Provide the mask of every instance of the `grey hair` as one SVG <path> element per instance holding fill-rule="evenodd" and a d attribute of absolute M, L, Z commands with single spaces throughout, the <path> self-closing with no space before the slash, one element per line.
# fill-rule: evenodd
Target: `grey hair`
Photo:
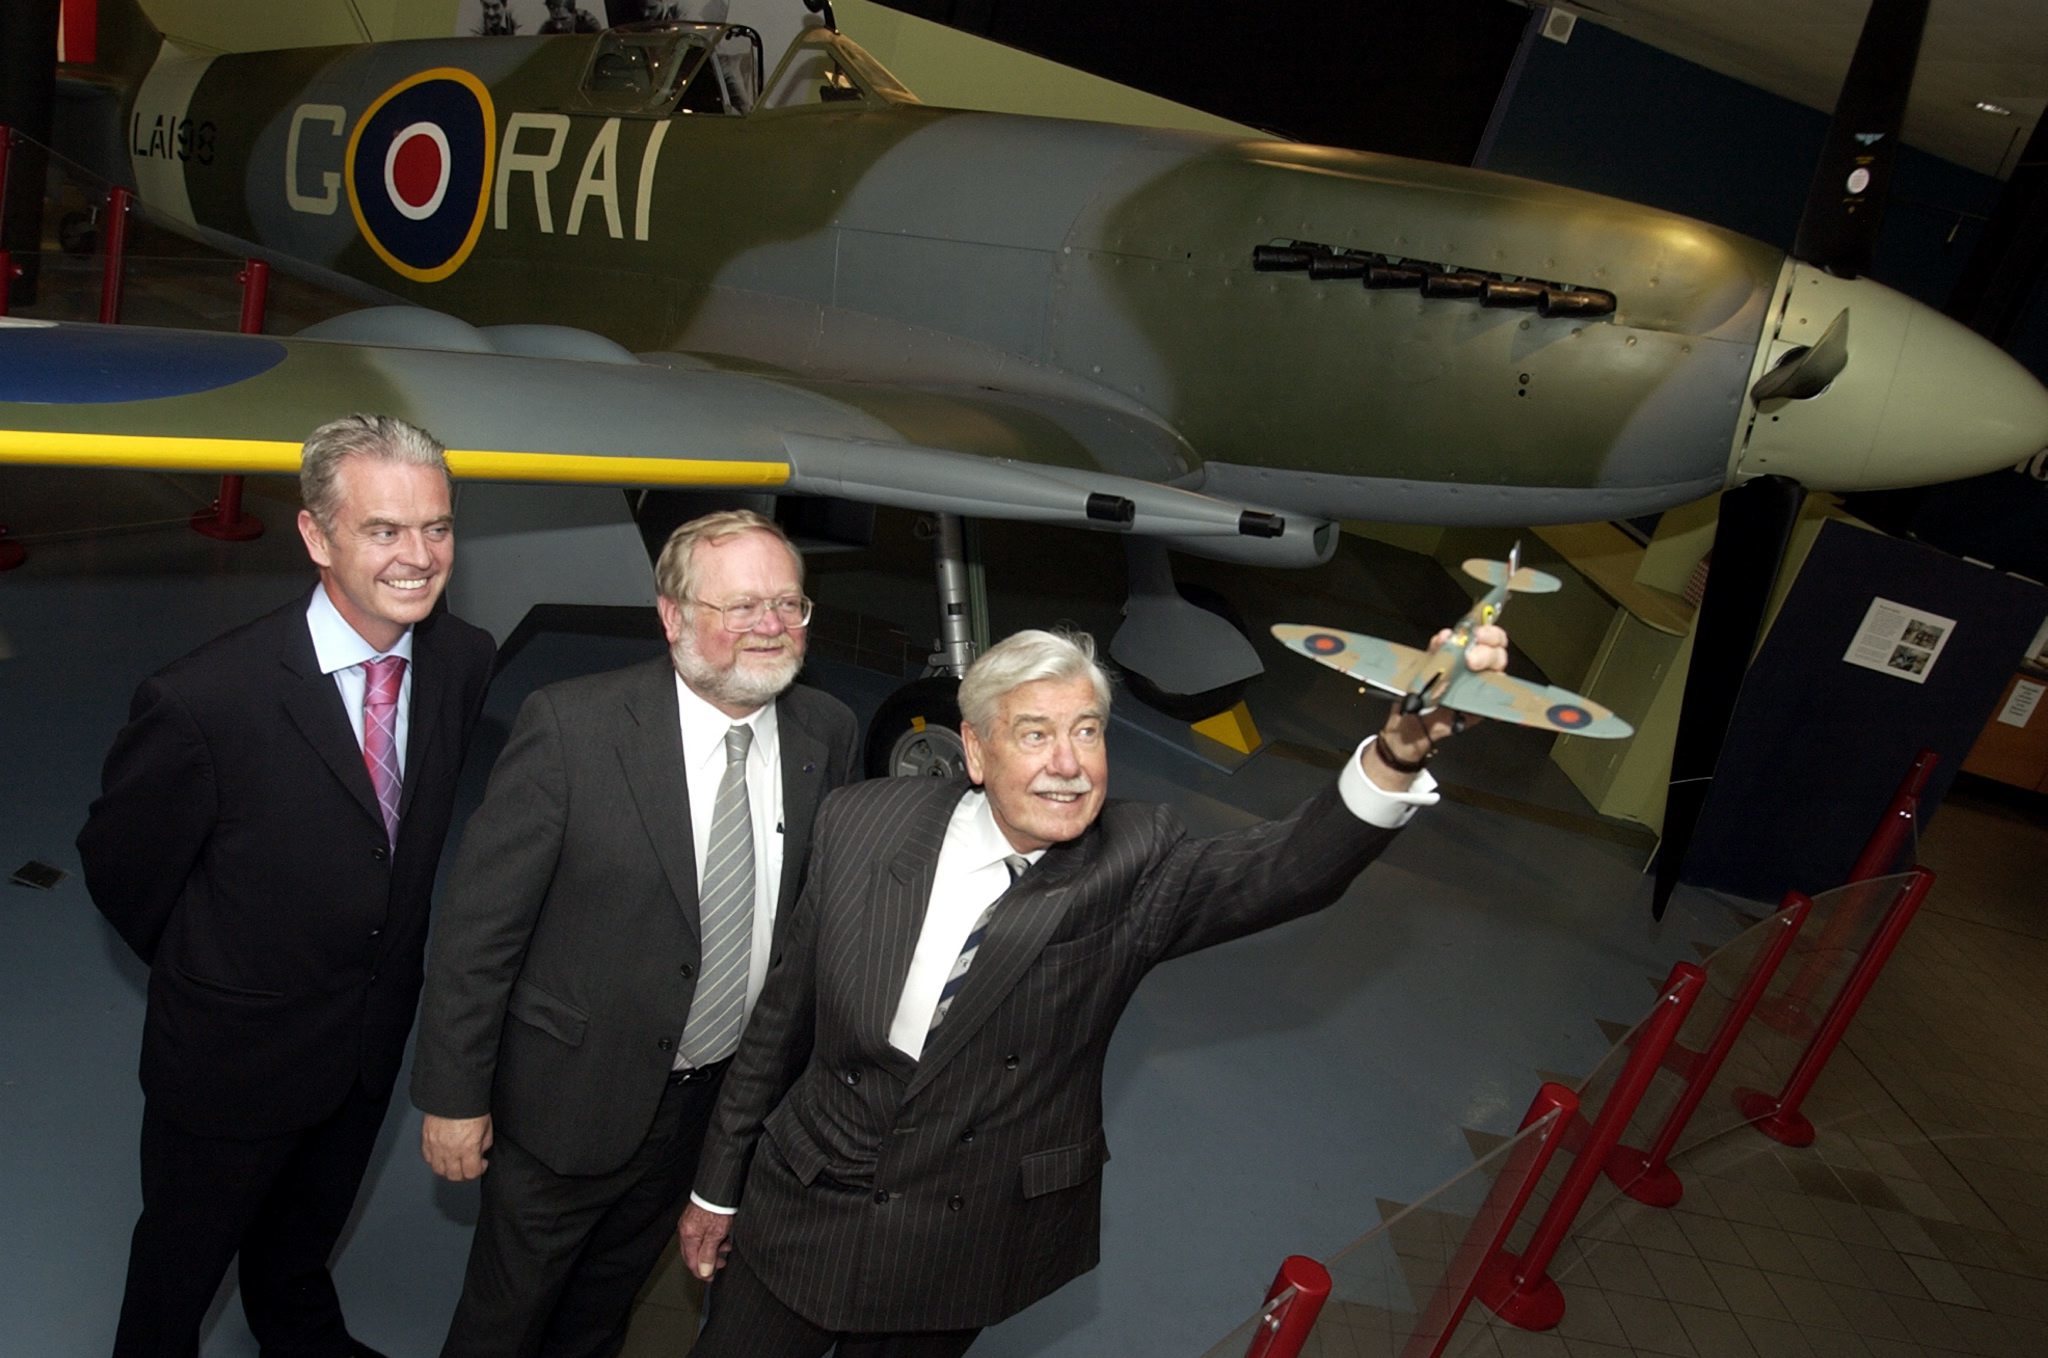
<path fill-rule="evenodd" d="M 804 578 L 803 559 L 784 531 L 772 520 L 751 510 L 734 509 L 714 512 L 682 524 L 671 533 L 656 562 L 655 577 L 659 593 L 679 605 L 689 600 L 695 580 L 694 552 L 699 545 L 719 543 L 746 532 L 757 531 L 770 535 L 788 549 L 795 560 L 799 588 Z"/>
<path fill-rule="evenodd" d="M 1003 698 L 1022 685 L 1045 680 L 1070 680 L 1086 676 L 1092 684 L 1102 714 L 1106 719 L 1111 705 L 1111 681 L 1105 668 L 1096 660 L 1096 644 L 1091 634 L 1082 631 L 1024 629 L 997 643 L 970 665 L 958 688 L 958 702 L 963 718 L 980 733 L 988 734 Z"/>
<path fill-rule="evenodd" d="M 340 466 L 351 457 L 432 468 L 449 477 L 443 445 L 426 431 L 389 415 L 353 414 L 321 425 L 304 441 L 300 473 L 301 502 L 323 529 L 331 529 L 342 498 L 339 483 Z"/>

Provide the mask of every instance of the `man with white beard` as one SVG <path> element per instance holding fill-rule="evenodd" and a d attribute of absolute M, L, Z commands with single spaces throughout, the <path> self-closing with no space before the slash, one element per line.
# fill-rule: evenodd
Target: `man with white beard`
<path fill-rule="evenodd" d="M 766 973 L 773 941 L 798 895 L 815 812 L 825 793 L 852 778 L 858 732 L 844 703 L 796 685 L 811 615 L 799 556 L 772 521 L 742 510 L 707 515 L 675 530 L 655 567 L 668 657 L 543 688 L 528 698 L 463 839 L 432 940 L 411 1093 L 425 1115 L 421 1151 L 435 1174 L 454 1181 L 483 1178 L 480 1217 L 444 1355 L 613 1355 L 622 1343 L 632 1302 L 677 1224 L 723 1074 Z"/>

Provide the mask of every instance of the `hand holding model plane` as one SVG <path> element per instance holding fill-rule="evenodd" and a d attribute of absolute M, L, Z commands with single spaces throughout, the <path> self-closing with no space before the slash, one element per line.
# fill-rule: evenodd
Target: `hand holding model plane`
<path fill-rule="evenodd" d="M 1433 751 L 1436 742 L 1477 718 L 1490 717 L 1573 735 L 1618 739 L 1634 733 L 1631 725 L 1582 695 L 1551 685 L 1536 684 L 1505 675 L 1507 636 L 1497 623 L 1512 592 L 1549 593 L 1561 588 L 1556 577 L 1519 565 L 1519 543 L 1504 562 L 1475 559 L 1463 563 L 1466 572 L 1492 586 L 1453 627 L 1437 634 L 1427 650 L 1418 650 L 1374 637 L 1311 625 L 1275 624 L 1271 633 L 1291 649 L 1401 699 L 1374 748 L 1391 770 L 1412 776 Z"/>

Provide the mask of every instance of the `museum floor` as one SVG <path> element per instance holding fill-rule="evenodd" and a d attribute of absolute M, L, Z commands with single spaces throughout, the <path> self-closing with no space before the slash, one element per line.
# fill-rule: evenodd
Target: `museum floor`
<path fill-rule="evenodd" d="M 1603 1027 L 1639 1018 L 1669 966 L 1727 942 L 1762 908 L 1683 890 L 1661 927 L 1648 924 L 1642 834 L 1587 814 L 1530 734 L 1486 726 L 1441 760 L 1450 793 L 1326 914 L 1165 967 L 1140 990 L 1111 1051 L 1103 1267 L 983 1337 L 980 1358 L 1194 1358 L 1249 1315 L 1285 1253 L 1327 1256 L 1472 1163 L 1474 1144 L 1510 1131 L 1541 1078 L 1589 1072 L 1609 1049 Z M 1965 788 L 1935 818 L 1920 855 L 1939 875 L 1927 905 L 1810 1103 L 1820 1142 L 1794 1153 L 1745 1130 L 1683 1162 L 1690 1188 L 1678 1210 L 1605 1212 L 1584 1221 L 1557 1268 L 1569 1305 L 1561 1327 L 1541 1336 L 1469 1324 L 1453 1351 L 1493 1356 L 2048 1354 L 2048 927 L 2044 807 Z M 298 592 L 307 581 L 283 490 L 252 487 L 270 534 L 245 548 L 211 543 L 176 525 L 208 491 L 191 479 L 0 471 L 0 521 L 32 536 L 30 563 L 0 579 L 0 869 L 37 858 L 76 872 L 72 841 L 135 679 L 193 644 Z M 0 1355 L 69 1358 L 107 1351 L 133 1213 L 143 973 L 94 914 L 75 875 L 48 892 L 9 886 L 0 905 Z M 1251 696 L 1268 747 L 1233 774 L 1141 711 L 1121 716 L 1112 742 L 1117 794 L 1172 802 L 1202 831 L 1280 810 L 1314 785 L 1375 713 L 1329 672 L 1276 654 Z M 419 1116 L 400 1102 L 388 1123 L 336 1274 L 355 1332 L 394 1358 L 433 1353 L 453 1307 L 476 1189 L 433 1182 L 415 1154 Z M 1338 620 L 1412 632 L 1456 610 L 1458 589 L 1431 563 L 1364 542 L 1316 573 L 1216 575 L 1252 619 Z M 989 571 L 996 630 L 1057 616 L 1106 631 L 1116 611 L 1098 583 L 1118 565 L 1097 539 L 992 533 Z M 914 546 L 816 559 L 812 583 L 822 611 L 915 627 L 929 605 Z M 468 808 L 521 697 L 537 683 L 649 655 L 651 642 L 545 633 L 498 680 L 458 815 Z M 679 1358 L 695 1311 L 690 1285 L 670 1268 L 648 1289 L 627 1353 Z M 870 711 L 891 681 L 840 657 L 822 631 L 811 678 Z M 229 1287 L 201 1345 L 207 1358 L 255 1354 Z M 1340 1306 L 1323 1327 L 1324 1354 L 1352 1354 Z"/>

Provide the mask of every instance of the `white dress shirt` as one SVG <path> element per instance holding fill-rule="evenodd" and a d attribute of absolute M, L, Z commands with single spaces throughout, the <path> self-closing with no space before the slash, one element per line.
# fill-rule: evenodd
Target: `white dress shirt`
<path fill-rule="evenodd" d="M 726 770 L 725 734 L 735 725 L 749 725 L 754 732 L 746 761 L 746 775 L 754 848 L 754 903 L 745 1013 L 750 1014 L 764 984 L 770 953 L 783 858 L 782 793 L 777 712 L 772 702 L 746 717 L 736 719 L 724 713 L 690 689 L 678 675 L 676 684 L 683 763 L 687 781 L 695 866 L 700 884 L 703 877 L 715 807 L 716 792 Z M 679 1053 L 675 1068 L 685 1065 Z"/>
<path fill-rule="evenodd" d="M 317 661 L 323 673 L 333 675 L 359 749 L 364 743 L 363 703 L 366 686 L 365 661 L 394 655 L 406 659 L 395 715 L 394 745 L 401 778 L 405 769 L 409 729 L 409 712 L 414 680 L 412 659 L 413 631 L 409 626 L 389 652 L 377 652 L 339 613 L 322 584 L 313 590 L 306 617 Z"/>
<path fill-rule="evenodd" d="M 1017 852 L 997 825 L 985 793 L 971 788 L 960 800 L 949 820 L 919 937 L 889 1032 L 890 1044 L 915 1060 L 920 1057 L 944 985 L 981 913 L 1007 889 L 1012 881 L 1005 861 Z M 1043 849 L 1022 856 L 1034 864 L 1046 853 Z"/>

